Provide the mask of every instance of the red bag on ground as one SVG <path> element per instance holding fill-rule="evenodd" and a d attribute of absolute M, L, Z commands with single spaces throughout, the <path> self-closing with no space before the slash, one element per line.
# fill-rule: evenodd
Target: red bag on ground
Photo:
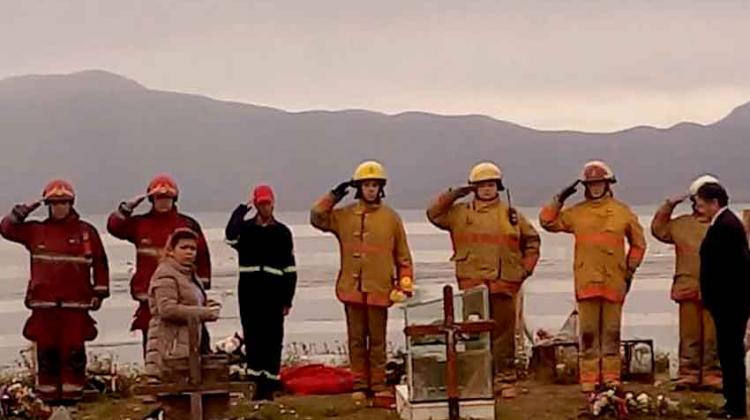
<path fill-rule="evenodd" d="M 286 391 L 292 394 L 305 395 L 316 395 L 348 393 L 353 391 L 353 386 L 354 378 L 352 373 L 347 369 L 332 367 L 321 364 L 312 364 L 307 365 L 285 368 L 280 373 L 281 381 Z"/>

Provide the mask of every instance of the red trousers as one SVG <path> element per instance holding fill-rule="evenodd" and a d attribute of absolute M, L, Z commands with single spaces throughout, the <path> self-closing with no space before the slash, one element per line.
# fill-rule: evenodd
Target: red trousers
<path fill-rule="evenodd" d="M 97 334 L 94 321 L 86 310 L 72 309 L 51 308 L 49 309 L 34 309 L 24 328 L 24 337 L 36 343 L 37 375 L 36 390 L 45 401 L 74 400 L 81 398 L 86 379 L 86 358 L 85 341 L 93 340 Z"/>

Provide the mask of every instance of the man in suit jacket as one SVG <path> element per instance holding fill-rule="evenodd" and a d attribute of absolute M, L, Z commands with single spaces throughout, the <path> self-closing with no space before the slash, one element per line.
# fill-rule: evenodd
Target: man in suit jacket
<path fill-rule="evenodd" d="M 727 404 L 720 410 L 710 414 L 712 418 L 746 418 L 746 387 L 743 338 L 750 311 L 750 251 L 746 234 L 742 223 L 728 207 L 728 196 L 726 190 L 717 183 L 707 183 L 697 191 L 696 208 L 700 219 L 711 222 L 700 249 L 701 264 L 700 281 L 702 298 L 705 306 L 712 314 L 716 327 L 719 358 L 723 374 L 723 393 Z"/>

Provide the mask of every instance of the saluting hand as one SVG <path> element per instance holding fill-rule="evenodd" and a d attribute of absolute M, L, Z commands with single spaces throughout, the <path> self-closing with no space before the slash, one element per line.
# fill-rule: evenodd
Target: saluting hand
<path fill-rule="evenodd" d="M 571 196 L 577 192 L 577 186 L 580 182 L 580 180 L 577 180 L 571 184 L 563 189 L 558 195 L 558 201 L 559 203 L 563 203 Z"/>
<path fill-rule="evenodd" d="M 135 209 L 144 201 L 147 195 L 139 195 L 127 201 L 122 202 L 119 207 L 120 212 L 124 214 L 128 215 L 132 214 Z"/>
<path fill-rule="evenodd" d="M 18 221 L 22 221 L 26 219 L 29 215 L 41 205 L 41 201 L 37 201 L 30 204 L 26 204 L 22 203 L 21 204 L 17 204 L 13 207 L 12 212 Z"/>
<path fill-rule="evenodd" d="M 674 207 L 686 200 L 689 196 L 688 194 L 679 194 L 681 195 L 677 195 L 667 198 L 667 203 L 672 207 Z"/>
<path fill-rule="evenodd" d="M 464 197 L 476 191 L 476 187 L 472 185 L 464 185 L 452 190 L 454 193 L 457 199 L 460 198 Z"/>
<path fill-rule="evenodd" d="M 348 189 L 352 186 L 352 180 L 348 180 L 341 183 L 334 188 L 331 192 L 333 193 L 337 200 L 340 200 L 344 198 L 348 193 Z"/>

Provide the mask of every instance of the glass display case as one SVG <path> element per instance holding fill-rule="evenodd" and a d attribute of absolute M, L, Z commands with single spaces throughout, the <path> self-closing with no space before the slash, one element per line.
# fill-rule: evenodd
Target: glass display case
<path fill-rule="evenodd" d="M 446 334 L 441 334 L 406 337 L 407 359 L 407 382 L 410 402 L 433 402 L 446 400 L 446 367 L 447 353 Z M 493 398 L 491 341 L 489 332 L 471 334 L 457 333 L 456 338 L 457 381 L 461 400 L 488 399 Z M 455 323 L 466 323 L 474 321 L 486 321 L 490 319 L 487 287 L 482 286 L 453 294 Z M 442 297 L 430 300 L 411 303 L 403 307 L 405 326 L 444 325 L 444 306 Z"/>

